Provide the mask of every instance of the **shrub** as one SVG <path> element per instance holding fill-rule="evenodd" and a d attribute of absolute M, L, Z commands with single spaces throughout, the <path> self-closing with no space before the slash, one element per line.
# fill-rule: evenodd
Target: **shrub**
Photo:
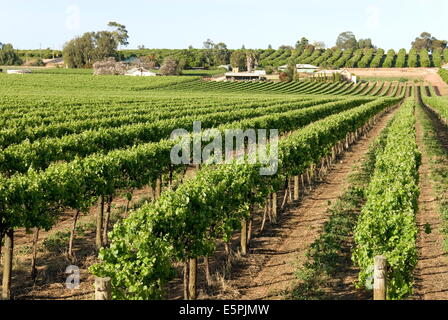
<path fill-rule="evenodd" d="M 358 66 L 358 67 L 363 68 L 365 68 L 369 66 L 375 52 L 375 50 L 373 49 L 370 49 L 366 50 L 363 58 L 359 61 Z"/>
<path fill-rule="evenodd" d="M 420 52 L 420 65 L 421 67 L 425 67 L 427 68 L 431 66 L 431 63 L 428 52 L 426 49 L 422 49 Z"/>
<path fill-rule="evenodd" d="M 399 68 L 403 68 L 406 67 L 406 50 L 404 49 L 400 49 L 398 53 L 395 67 Z"/>
<path fill-rule="evenodd" d="M 415 49 L 411 49 L 409 52 L 408 62 L 408 66 L 412 68 L 418 67 L 419 66 L 418 62 L 418 58 L 417 51 Z"/>
<path fill-rule="evenodd" d="M 95 75 L 122 75 L 126 72 L 127 68 L 125 64 L 122 62 L 117 62 L 116 63 L 115 58 L 108 58 L 108 59 L 101 61 L 96 62 L 93 64 L 94 74 Z"/>
<path fill-rule="evenodd" d="M 437 48 L 439 49 L 434 50 L 432 54 L 433 65 L 436 67 L 440 68 L 442 66 L 443 62 L 443 56 L 442 58 L 443 51 L 441 48 Z"/>
<path fill-rule="evenodd" d="M 380 67 L 385 53 L 384 49 L 378 49 L 378 50 L 375 56 L 370 65 L 371 68 L 378 68 Z"/>
<path fill-rule="evenodd" d="M 394 50 L 392 49 L 388 51 L 387 56 L 383 64 L 383 67 L 386 68 L 392 68 L 394 66 L 394 62 L 396 54 Z"/>
<path fill-rule="evenodd" d="M 182 68 L 179 62 L 176 58 L 172 57 L 166 57 L 159 71 L 159 74 L 163 76 L 177 75 L 181 75 Z"/>

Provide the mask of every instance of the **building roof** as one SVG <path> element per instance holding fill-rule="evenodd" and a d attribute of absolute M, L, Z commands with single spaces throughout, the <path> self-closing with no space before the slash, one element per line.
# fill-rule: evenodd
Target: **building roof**
<path fill-rule="evenodd" d="M 319 69 L 319 67 L 309 64 L 297 64 L 296 67 L 298 69 Z"/>
<path fill-rule="evenodd" d="M 46 64 L 64 64 L 64 60 L 61 56 L 60 58 L 48 59 L 43 59 L 42 61 Z"/>
<path fill-rule="evenodd" d="M 257 77 L 264 76 L 266 75 L 266 71 L 262 70 L 257 70 L 253 72 L 241 72 L 235 73 L 237 72 L 231 72 L 225 73 L 225 76 L 230 77 Z"/>
<path fill-rule="evenodd" d="M 146 76 L 154 75 L 155 77 L 156 73 L 152 72 L 151 71 L 141 67 L 137 67 L 129 70 L 124 74 L 127 75 L 148 75 Z"/>
<path fill-rule="evenodd" d="M 315 70 L 319 69 L 319 67 L 317 66 L 312 65 L 308 64 L 296 64 L 296 69 L 300 69 Z M 288 67 L 288 65 L 282 65 L 277 68 L 281 70 L 283 69 L 287 69 Z"/>

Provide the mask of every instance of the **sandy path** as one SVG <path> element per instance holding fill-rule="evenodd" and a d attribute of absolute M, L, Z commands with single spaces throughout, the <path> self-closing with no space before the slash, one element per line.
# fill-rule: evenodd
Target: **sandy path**
<path fill-rule="evenodd" d="M 422 153 L 422 164 L 420 168 L 420 187 L 421 193 L 419 199 L 419 211 L 417 215 L 417 224 L 419 228 L 419 233 L 417 242 L 417 246 L 419 250 L 419 260 L 415 272 L 415 299 L 428 300 L 448 300 L 448 262 L 447 255 L 443 248 L 444 242 L 444 238 L 441 232 L 443 226 L 440 214 L 437 207 L 437 203 L 433 193 L 431 177 L 430 176 L 430 159 L 423 146 L 423 129 L 422 124 L 418 121 L 416 126 L 417 132 L 417 140 L 419 148 Z M 425 225 L 431 225 L 432 231 L 429 235 L 425 233 Z M 439 132 L 444 129 L 435 127 Z M 432 117 L 433 121 L 436 119 Z"/>
<path fill-rule="evenodd" d="M 280 224 L 254 240 L 252 247 L 253 258 L 246 262 L 246 266 L 240 268 L 239 272 L 233 274 L 232 287 L 240 292 L 241 299 L 246 300 L 269 299 L 283 299 L 281 292 L 290 288 L 295 282 L 294 271 L 305 262 L 305 254 L 310 245 L 319 235 L 323 225 L 328 219 L 328 207 L 329 201 L 334 201 L 341 196 L 348 186 L 347 178 L 352 171 L 354 165 L 359 163 L 368 150 L 369 146 L 384 128 L 396 111 L 387 114 L 380 119 L 375 127 L 355 144 L 332 169 L 323 183 L 319 184 L 299 205 L 292 208 L 282 218 Z"/>

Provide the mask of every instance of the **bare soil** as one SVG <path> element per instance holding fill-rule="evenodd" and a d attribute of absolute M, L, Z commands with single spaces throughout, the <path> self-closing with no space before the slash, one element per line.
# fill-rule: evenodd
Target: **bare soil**
<path fill-rule="evenodd" d="M 420 184 L 419 211 L 417 215 L 417 223 L 419 230 L 417 245 L 419 252 L 419 260 L 415 272 L 415 290 L 414 299 L 423 300 L 448 300 L 448 256 L 444 249 L 444 237 L 441 232 L 443 227 L 442 219 L 437 206 L 437 199 L 435 198 L 430 175 L 430 159 L 423 146 L 423 128 L 421 123 L 417 122 L 416 130 L 417 132 L 417 141 L 422 154 L 422 164 L 419 171 L 420 177 Z M 434 115 L 429 112 L 427 112 L 435 126 L 436 130 L 440 136 L 443 132 L 446 139 L 448 133 L 446 129 Z M 429 226 L 432 231 L 429 233 L 424 232 Z M 440 140 L 448 147 L 447 141 Z"/>
<path fill-rule="evenodd" d="M 340 198 L 348 186 L 348 176 L 353 171 L 353 167 L 360 162 L 367 152 L 370 144 L 375 140 L 396 111 L 384 115 L 372 130 L 351 147 L 333 167 L 322 183 L 318 184 L 311 192 L 298 203 L 294 204 L 282 217 L 278 225 L 270 227 L 261 234 L 257 235 L 251 244 L 251 257 L 240 260 L 238 268 L 232 272 L 232 278 L 227 281 L 227 286 L 233 289 L 231 295 L 224 295 L 220 297 L 247 300 L 285 299 L 284 293 L 292 289 L 297 282 L 294 272 L 306 261 L 305 253 L 311 244 L 316 240 L 329 216 L 328 211 L 329 204 Z M 338 274 L 339 279 L 334 279 L 340 284 L 333 287 L 334 292 L 328 292 L 329 296 L 333 295 L 334 299 L 357 299 L 358 293 L 354 286 L 357 276 L 356 269 L 350 267 Z"/>

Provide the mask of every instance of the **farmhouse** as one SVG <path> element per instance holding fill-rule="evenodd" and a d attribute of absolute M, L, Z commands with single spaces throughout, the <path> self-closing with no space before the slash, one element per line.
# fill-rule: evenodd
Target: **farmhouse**
<path fill-rule="evenodd" d="M 145 77 L 152 76 L 156 76 L 156 73 L 150 71 L 144 68 L 140 67 L 136 68 L 133 68 L 129 70 L 124 74 L 127 76 L 138 76 Z"/>
<path fill-rule="evenodd" d="M 257 71 L 249 72 L 231 72 L 225 73 L 226 80 L 233 81 L 250 81 L 257 80 L 261 81 L 266 80 L 266 71 L 262 70 L 255 70 Z"/>

